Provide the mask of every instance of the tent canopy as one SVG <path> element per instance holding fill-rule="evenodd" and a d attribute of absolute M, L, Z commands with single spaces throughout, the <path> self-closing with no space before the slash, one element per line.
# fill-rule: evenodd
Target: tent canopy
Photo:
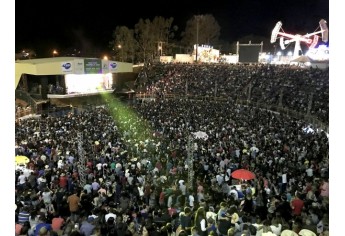
<path fill-rule="evenodd" d="M 309 57 L 304 55 L 301 56 L 290 61 L 292 62 L 296 62 L 303 63 L 310 62 L 311 61 Z"/>

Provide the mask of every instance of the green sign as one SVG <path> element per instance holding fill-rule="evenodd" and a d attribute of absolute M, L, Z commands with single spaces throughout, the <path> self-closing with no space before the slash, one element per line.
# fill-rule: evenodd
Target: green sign
<path fill-rule="evenodd" d="M 102 73 L 102 64 L 101 59 L 84 59 L 84 68 L 85 74 L 98 74 Z"/>

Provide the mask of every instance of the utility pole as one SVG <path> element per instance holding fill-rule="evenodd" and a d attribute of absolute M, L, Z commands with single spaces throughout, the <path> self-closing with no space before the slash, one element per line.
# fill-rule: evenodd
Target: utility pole
<path fill-rule="evenodd" d="M 158 56 L 162 56 L 163 54 L 163 43 L 165 42 L 159 41 L 158 44 Z"/>
<path fill-rule="evenodd" d="M 201 20 L 203 16 L 202 15 L 198 15 L 194 17 L 196 17 L 196 62 L 198 62 L 198 47 L 199 43 L 198 45 L 199 41 L 199 24 L 200 18 Z"/>
<path fill-rule="evenodd" d="M 199 34 L 199 16 L 197 16 L 197 22 L 196 31 L 197 29 L 196 36 L 196 62 L 198 62 L 198 48 Z"/>

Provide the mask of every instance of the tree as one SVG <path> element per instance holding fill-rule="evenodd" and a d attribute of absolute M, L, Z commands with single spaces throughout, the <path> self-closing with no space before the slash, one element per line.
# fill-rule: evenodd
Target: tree
<path fill-rule="evenodd" d="M 186 46 L 190 46 L 196 44 L 204 44 L 213 46 L 218 43 L 219 38 L 220 34 L 220 27 L 213 15 L 207 14 L 205 15 L 195 15 L 187 21 L 185 30 L 181 33 L 182 38 L 181 43 Z"/>
<path fill-rule="evenodd" d="M 153 54 L 156 44 L 156 39 L 153 27 L 151 21 L 148 19 L 144 20 L 140 19 L 138 23 L 135 26 L 134 32 L 134 36 L 138 44 L 138 49 L 139 49 L 138 53 L 138 57 L 139 61 L 143 61 L 145 63 L 149 60 L 153 59 Z"/>
<path fill-rule="evenodd" d="M 152 22 L 148 19 L 140 19 L 138 23 L 135 26 L 134 33 L 134 37 L 138 44 L 139 54 L 139 60 L 143 61 L 144 63 L 152 61 L 157 54 L 158 56 L 158 46 L 159 42 L 166 42 L 172 35 L 172 26 L 173 18 L 165 19 L 157 15 Z M 177 27 L 173 27 L 174 30 Z"/>
<path fill-rule="evenodd" d="M 162 54 L 162 55 L 167 54 L 169 55 L 170 53 L 169 41 L 170 39 L 174 39 L 175 35 L 175 33 L 178 29 L 177 25 L 173 26 L 172 25 L 174 18 L 170 17 L 171 18 L 166 19 L 160 16 L 154 18 L 152 22 L 153 26 L 157 31 L 157 35 L 158 45 L 162 45 L 162 48 L 157 50 L 161 50 Z"/>
<path fill-rule="evenodd" d="M 130 29 L 125 26 L 117 26 L 114 32 L 113 31 L 113 36 L 114 40 L 109 42 L 110 47 L 114 53 L 116 58 L 122 61 L 131 61 L 133 64 L 135 52 L 137 51 L 138 47 L 137 43 L 134 37 L 134 30 Z"/>

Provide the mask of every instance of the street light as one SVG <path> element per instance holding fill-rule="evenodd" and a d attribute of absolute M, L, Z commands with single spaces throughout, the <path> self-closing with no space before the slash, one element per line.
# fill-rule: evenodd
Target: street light
<path fill-rule="evenodd" d="M 53 50 L 53 57 L 55 57 L 58 53 L 56 50 Z"/>
<path fill-rule="evenodd" d="M 120 57 L 121 63 L 123 60 L 123 54 L 122 45 L 120 44 L 117 46 L 120 51 L 121 55 L 121 59 Z"/>
<path fill-rule="evenodd" d="M 162 46 L 160 45 L 158 46 L 159 56 L 162 56 Z"/>

